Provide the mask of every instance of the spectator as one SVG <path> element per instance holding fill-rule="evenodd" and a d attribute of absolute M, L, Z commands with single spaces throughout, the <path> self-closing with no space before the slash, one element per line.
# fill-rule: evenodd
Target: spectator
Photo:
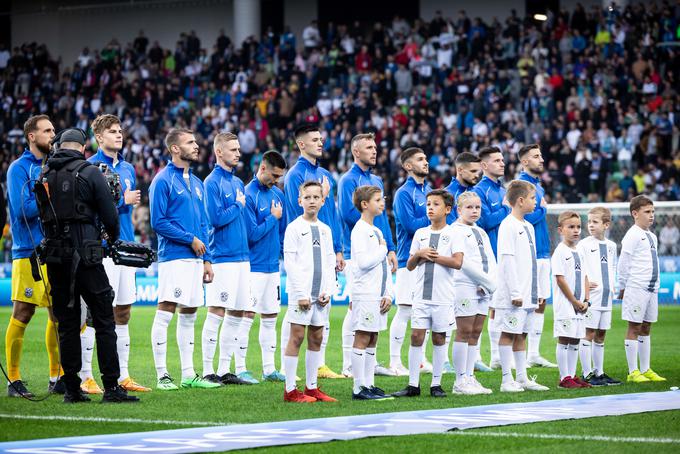
<path fill-rule="evenodd" d="M 680 255 L 680 230 L 677 225 L 675 225 L 671 217 L 669 217 L 659 234 L 659 255 L 671 255 L 675 256 Z"/>

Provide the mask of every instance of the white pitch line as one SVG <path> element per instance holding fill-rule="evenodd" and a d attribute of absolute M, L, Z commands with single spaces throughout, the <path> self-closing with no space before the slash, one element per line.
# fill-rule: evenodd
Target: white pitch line
<path fill-rule="evenodd" d="M 229 425 L 230 423 L 199 421 L 186 421 L 164 420 L 158 420 L 135 418 L 113 418 L 91 417 L 65 416 L 53 415 L 55 416 L 26 415 L 4 414 L 0 412 L 0 418 L 11 419 L 38 420 L 81 421 L 111 423 L 141 423 L 165 425 L 203 426 L 214 426 Z"/>
<path fill-rule="evenodd" d="M 471 430 L 448 431 L 447 434 L 454 435 L 479 436 L 486 437 L 500 437 L 523 438 L 545 439 L 568 440 L 581 441 L 579 440 L 592 441 L 617 442 L 628 443 L 650 443 L 673 444 L 680 444 L 680 439 L 674 438 L 660 438 L 638 437 L 616 437 L 604 436 L 582 435 L 561 435 L 534 433 L 504 432 L 483 431 Z"/>

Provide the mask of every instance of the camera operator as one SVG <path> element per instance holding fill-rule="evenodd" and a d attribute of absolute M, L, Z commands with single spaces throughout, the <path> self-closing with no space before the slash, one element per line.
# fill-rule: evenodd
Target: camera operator
<path fill-rule="evenodd" d="M 47 273 L 52 285 L 51 290 L 54 312 L 59 323 L 60 349 L 66 389 L 64 399 L 65 403 L 85 402 L 91 400 L 80 388 L 81 350 L 80 339 L 81 307 L 78 300 L 82 296 L 91 313 L 96 334 L 98 360 L 104 386 L 103 402 L 132 402 L 140 400 L 128 394 L 118 383 L 120 372 L 116 344 L 116 337 L 112 305 L 114 294 L 102 264 L 104 250 L 102 246 L 99 222 L 103 225 L 110 241 L 115 241 L 119 234 L 118 212 L 109 187 L 99 169 L 86 161 L 83 154 L 87 138 L 85 133 L 78 129 L 69 129 L 62 132 L 58 141 L 58 148 L 48 161 L 42 175 L 42 184 L 36 185 L 36 193 L 45 234 L 43 257 L 47 265 Z"/>

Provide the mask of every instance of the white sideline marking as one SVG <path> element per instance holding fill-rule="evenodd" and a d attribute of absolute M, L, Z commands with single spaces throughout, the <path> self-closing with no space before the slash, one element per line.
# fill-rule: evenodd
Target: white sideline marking
<path fill-rule="evenodd" d="M 0 413 L 0 418 L 11 419 L 38 420 L 82 421 L 112 423 L 141 423 L 165 425 L 203 426 L 218 426 L 229 425 L 232 423 L 218 422 L 192 421 L 157 420 L 151 420 L 136 418 L 113 418 L 91 417 L 65 416 L 54 415 L 52 416 L 28 415 L 20 415 Z"/>
<path fill-rule="evenodd" d="M 619 437 L 588 435 L 563 435 L 532 433 L 504 432 L 459 430 L 447 432 L 450 435 L 464 435 L 471 436 L 494 437 L 528 438 L 541 439 L 571 440 L 578 441 L 582 440 L 589 441 L 617 442 L 628 443 L 650 443 L 673 444 L 680 444 L 680 439 L 670 438 L 627 437 Z"/>

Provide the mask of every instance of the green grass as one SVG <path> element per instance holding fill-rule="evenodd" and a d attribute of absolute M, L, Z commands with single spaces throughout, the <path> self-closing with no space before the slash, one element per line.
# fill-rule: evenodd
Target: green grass
<path fill-rule="evenodd" d="M 500 371 L 478 375 L 480 382 L 496 391 L 490 396 L 455 396 L 436 400 L 426 397 L 386 402 L 351 402 L 351 380 L 322 380 L 323 389 L 341 401 L 336 404 L 293 405 L 282 402 L 283 384 L 265 383 L 256 386 L 226 387 L 214 390 L 182 390 L 171 393 L 155 391 L 140 395 L 143 402 L 137 405 L 112 405 L 103 407 L 95 403 L 73 406 L 63 405 L 59 396 L 53 396 L 40 403 L 0 397 L 0 414 L 47 415 L 175 421 L 197 421 L 227 423 L 251 423 L 435 408 L 444 408 L 608 394 L 666 390 L 680 383 L 677 328 L 680 324 L 680 307 L 661 306 L 659 321 L 653 328 L 652 365 L 668 382 L 570 391 L 556 390 L 557 370 L 532 369 L 529 373 L 538 375 L 537 381 L 554 389 L 544 393 L 501 394 L 497 391 L 500 381 Z M 609 446 L 623 452 L 670 451 L 674 445 L 609 442 L 589 440 L 570 441 L 507 437 L 464 436 L 448 434 L 404 437 L 387 437 L 345 442 L 332 442 L 323 446 L 324 450 L 351 452 L 373 448 L 390 448 L 395 451 L 432 449 L 464 449 L 474 452 L 496 452 L 518 449 L 528 452 L 560 450 L 602 452 Z M 680 410 L 646 414 L 490 428 L 481 431 L 524 433 L 574 434 L 588 436 L 633 437 L 677 437 L 680 432 Z M 183 428 L 188 425 L 164 425 L 147 423 L 95 422 L 75 422 L 55 420 L 26 420 L 0 418 L 0 441 Z M 131 323 L 132 350 L 130 364 L 131 375 L 140 383 L 151 386 L 156 382 L 150 342 L 150 329 L 155 307 L 134 307 Z M 47 385 L 47 360 L 44 344 L 45 312 L 39 310 L 27 329 L 22 364 L 22 376 L 33 392 L 44 395 Z M 623 379 L 627 373 L 623 345 L 625 327 L 618 306 L 615 310 L 613 327 L 608 336 L 605 358 L 605 369 L 609 375 Z M 330 366 L 338 372 L 341 366 L 340 329 L 346 308 L 337 307 L 332 310 L 332 327 L 327 358 Z M 248 365 L 257 378 L 262 373 L 256 321 L 251 332 Z M 172 375 L 179 377 L 179 358 L 174 335 L 176 321 L 169 328 L 168 366 Z M 554 340 L 552 336 L 552 314 L 549 306 L 546 316 L 545 332 L 541 349 L 544 356 L 554 359 Z M 389 392 L 400 389 L 408 382 L 406 377 L 377 377 L 377 385 Z M 378 346 L 379 361 L 388 362 L 388 338 L 384 334 Z M 201 311 L 196 330 L 197 348 L 200 344 L 200 332 L 205 312 Z M 454 375 L 444 375 L 443 386 L 447 391 L 452 387 Z M 318 444 L 277 449 L 282 450 L 319 449 Z M 9 320 L 10 308 L 1 307 L 0 320 Z M 195 353 L 195 365 L 201 373 L 200 346 Z M 485 334 L 483 357 L 488 358 L 488 338 Z M 424 375 L 420 383 L 426 391 L 430 376 Z M 297 374 L 304 377 L 304 360 Z M 0 343 L 4 353 L 4 334 Z M 404 363 L 407 349 L 404 345 Z"/>

